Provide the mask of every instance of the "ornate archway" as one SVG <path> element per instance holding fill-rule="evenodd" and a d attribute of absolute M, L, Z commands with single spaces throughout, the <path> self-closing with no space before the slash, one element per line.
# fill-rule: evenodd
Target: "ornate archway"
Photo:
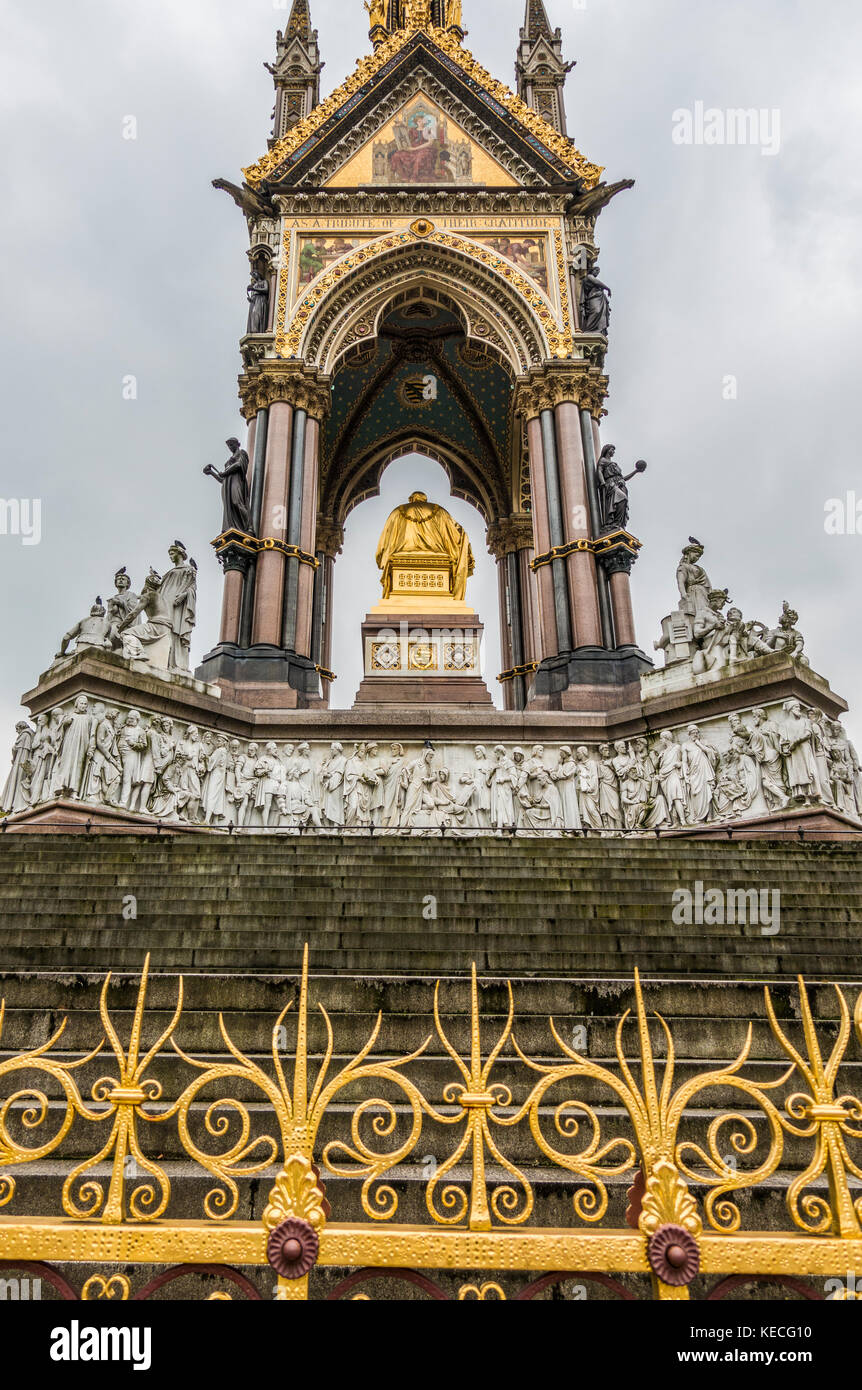
<path fill-rule="evenodd" d="M 375 239 L 357 249 L 315 280 L 289 320 L 282 316 L 277 327 L 276 346 L 281 356 L 298 358 L 330 375 L 344 352 L 357 343 L 373 339 L 383 313 L 396 296 L 409 297 L 425 291 L 456 307 L 468 338 L 491 346 L 518 376 L 551 358 L 568 356 L 572 327 L 563 265 L 563 283 L 558 285 L 559 305 L 536 282 L 490 248 L 451 231 L 437 229 L 432 221 L 419 218 L 410 229 Z M 290 275 L 287 263 L 281 275 Z"/>
<path fill-rule="evenodd" d="M 499 315 L 505 330 L 491 330 L 486 306 L 470 287 L 441 285 L 423 264 L 404 263 L 386 282 L 356 272 L 319 304 L 319 316 L 309 322 L 306 342 L 333 369 L 330 380 L 331 406 L 320 437 L 318 534 L 321 593 L 318 662 L 327 668 L 332 649 L 334 568 L 348 514 L 362 501 L 378 493 L 381 475 L 389 463 L 412 452 L 437 460 L 447 473 L 451 494 L 471 503 L 485 521 L 486 537 L 499 566 L 501 646 L 507 659 L 513 651 L 511 603 L 507 601 L 508 569 L 498 543 L 501 529 L 519 517 L 521 538 L 532 547 L 528 467 L 513 405 L 516 383 L 513 355 L 520 367 L 529 351 L 538 351 L 537 327 L 524 315 Z M 537 647 L 531 623 L 528 639 L 531 652 Z"/>

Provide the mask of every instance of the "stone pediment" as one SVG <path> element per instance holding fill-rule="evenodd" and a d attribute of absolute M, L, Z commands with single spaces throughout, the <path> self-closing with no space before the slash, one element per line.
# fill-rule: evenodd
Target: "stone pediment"
<path fill-rule="evenodd" d="M 570 184 L 587 190 L 598 183 L 602 170 L 585 159 L 573 144 L 510 90 L 490 76 L 450 33 L 436 29 L 426 32 L 399 32 L 378 46 L 373 55 L 360 61 L 354 74 L 281 139 L 265 157 L 244 172 L 250 187 L 319 187 L 342 180 L 339 176 L 355 159 L 354 171 L 359 174 L 370 160 L 373 169 L 373 141 L 411 97 L 424 95 L 477 151 L 477 166 L 487 160 L 488 179 L 472 180 L 492 186 L 491 177 L 499 179 L 498 187 Z M 422 160 L 397 160 L 408 172 Z M 441 183 L 440 177 L 426 179 L 425 184 Z M 435 164 L 438 176 L 445 159 Z M 403 186 L 411 186 L 413 179 L 407 176 Z"/>

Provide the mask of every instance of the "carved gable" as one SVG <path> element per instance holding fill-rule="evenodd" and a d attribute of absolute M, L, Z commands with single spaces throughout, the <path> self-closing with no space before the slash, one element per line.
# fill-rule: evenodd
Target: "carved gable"
<path fill-rule="evenodd" d="M 426 186 L 431 185 L 469 187 L 479 186 L 514 187 L 517 180 L 473 138 L 435 101 L 423 90 L 405 102 L 393 117 L 383 122 L 377 132 L 326 181 L 331 187 L 355 187 L 365 185 L 384 187 Z"/>

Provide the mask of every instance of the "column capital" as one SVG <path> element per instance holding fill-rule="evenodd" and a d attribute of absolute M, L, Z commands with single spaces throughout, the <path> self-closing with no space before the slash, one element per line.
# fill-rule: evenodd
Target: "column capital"
<path fill-rule="evenodd" d="M 508 555 L 526 549 L 534 549 L 533 519 L 529 516 L 512 516 L 493 523 L 488 529 L 487 540 L 489 552 L 499 561 Z"/>
<path fill-rule="evenodd" d="M 334 559 L 342 552 L 344 541 L 344 529 L 340 524 L 328 518 L 318 516 L 317 521 L 315 547 L 317 551 L 322 553 L 328 558 Z"/>
<path fill-rule="evenodd" d="M 535 418 L 545 410 L 554 410 L 558 405 L 568 402 L 586 410 L 598 420 L 605 412 L 604 405 L 609 389 L 609 379 L 599 368 L 585 362 L 552 364 L 532 368 L 528 375 L 518 379 L 515 398 L 515 410 L 529 420 Z"/>
<path fill-rule="evenodd" d="M 256 538 L 235 530 L 231 530 L 221 535 L 212 542 L 219 563 L 226 574 L 232 571 L 240 572 L 243 576 L 248 574 L 259 548 L 259 543 Z"/>
<path fill-rule="evenodd" d="M 302 409 L 311 417 L 319 421 L 325 419 L 331 407 L 331 380 L 317 369 L 300 362 L 282 362 L 270 359 L 265 359 L 248 368 L 238 381 L 242 415 L 249 420 L 260 410 L 279 402 L 288 403 L 296 409 Z"/>
<path fill-rule="evenodd" d="M 593 546 L 599 561 L 609 576 L 618 573 L 630 575 L 643 543 L 624 529 L 600 538 Z"/>

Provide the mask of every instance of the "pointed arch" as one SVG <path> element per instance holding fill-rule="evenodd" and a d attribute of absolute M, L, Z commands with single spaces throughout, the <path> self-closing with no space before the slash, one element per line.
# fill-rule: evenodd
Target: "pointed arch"
<path fill-rule="evenodd" d="M 427 290 L 441 292 L 460 312 L 468 340 L 493 346 L 517 376 L 551 358 L 569 354 L 572 326 L 560 321 L 552 304 L 534 282 L 489 248 L 427 224 L 427 234 L 393 234 L 360 249 L 320 278 L 302 302 L 280 346 L 282 356 L 299 357 L 331 375 L 344 353 L 361 341 L 375 338 L 382 313 L 395 294 Z"/>

